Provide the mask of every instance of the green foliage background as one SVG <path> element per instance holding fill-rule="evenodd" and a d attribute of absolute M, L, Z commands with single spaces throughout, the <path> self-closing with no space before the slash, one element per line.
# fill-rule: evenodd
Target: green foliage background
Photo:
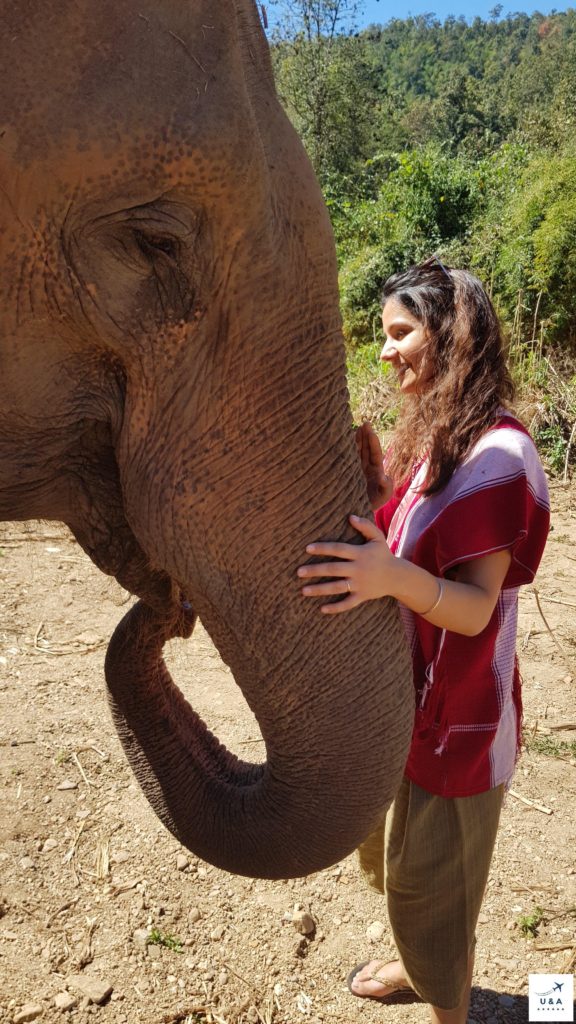
<path fill-rule="evenodd" d="M 489 20 L 449 18 L 442 23 L 433 14 L 392 21 L 360 32 L 340 31 L 362 4 L 340 0 L 276 0 L 286 15 L 272 45 L 278 91 L 310 154 L 332 217 L 339 257 L 343 319 L 352 365 L 365 375 L 367 346 L 378 340 L 379 292 L 383 280 L 391 273 L 435 252 L 448 263 L 473 269 L 489 288 L 510 342 L 514 367 L 528 410 L 526 416 L 549 451 L 551 465 L 559 470 L 564 462 L 576 413 L 574 359 L 576 352 L 576 9 L 550 15 L 513 14 L 503 19 L 497 6 Z"/>

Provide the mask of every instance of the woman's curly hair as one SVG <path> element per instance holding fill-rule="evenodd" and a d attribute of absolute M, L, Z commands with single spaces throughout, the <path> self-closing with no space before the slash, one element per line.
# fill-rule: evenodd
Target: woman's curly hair
<path fill-rule="evenodd" d="M 396 426 L 386 469 L 396 481 L 406 480 L 419 458 L 428 457 L 429 468 L 424 494 L 429 495 L 441 491 L 479 437 L 497 421 L 502 411 L 514 397 L 514 386 L 506 364 L 501 328 L 493 306 L 480 281 L 468 271 L 445 267 L 435 256 L 424 262 L 392 276 L 385 282 L 381 295 L 382 306 L 393 297 L 424 325 L 428 342 L 427 357 L 431 363 L 431 376 L 423 393 L 406 395 Z"/>

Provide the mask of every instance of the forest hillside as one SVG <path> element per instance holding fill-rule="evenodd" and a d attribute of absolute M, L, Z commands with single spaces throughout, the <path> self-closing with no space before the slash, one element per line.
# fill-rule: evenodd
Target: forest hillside
<path fill-rule="evenodd" d="M 276 3 L 283 15 L 273 35 L 273 58 L 279 94 L 312 159 L 330 211 L 337 241 L 345 334 L 350 349 L 352 397 L 378 374 L 377 347 L 380 285 L 388 275 L 435 252 L 446 264 L 470 268 L 487 284 L 504 323 L 525 414 L 553 471 L 562 472 L 574 458 L 570 439 L 576 418 L 575 356 L 576 350 L 576 8 L 550 15 L 517 13 L 501 18 L 502 7 L 494 7 L 489 20 L 449 18 L 442 22 L 432 14 L 390 21 L 361 31 L 342 31 L 345 14 L 349 18 L 363 5 L 343 0 L 290 0 Z"/>

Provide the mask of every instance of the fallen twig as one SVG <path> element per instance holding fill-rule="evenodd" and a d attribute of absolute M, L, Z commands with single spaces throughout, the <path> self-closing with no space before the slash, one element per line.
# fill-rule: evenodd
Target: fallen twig
<path fill-rule="evenodd" d="M 100 880 L 107 878 L 110 872 L 109 844 L 108 839 L 99 844 L 96 857 L 96 877 Z"/>
<path fill-rule="evenodd" d="M 572 603 L 549 595 L 540 594 L 541 599 L 550 603 L 554 603 L 562 605 L 567 607 L 576 608 L 576 603 Z"/>
<path fill-rule="evenodd" d="M 566 949 L 570 949 L 574 948 L 574 941 L 568 941 L 563 943 L 551 944 L 540 944 L 533 947 L 535 950 L 542 951 L 560 951 Z"/>
<path fill-rule="evenodd" d="M 35 739 L 23 740 L 19 740 L 13 739 L 9 741 L 0 741 L 0 746 L 5 747 L 3 746 L 12 747 L 16 747 L 24 745 L 31 745 L 36 744 L 37 741 Z"/>
<path fill-rule="evenodd" d="M 93 787 L 92 786 L 84 771 L 77 755 L 74 751 L 73 753 L 72 751 L 71 758 L 76 765 L 84 781 L 89 788 Z"/>
<path fill-rule="evenodd" d="M 76 849 L 80 838 L 83 831 L 85 827 L 85 822 L 82 822 L 75 838 L 72 845 L 63 858 L 63 864 L 70 863 L 75 855 Z"/>
<path fill-rule="evenodd" d="M 62 913 L 67 910 L 76 905 L 79 901 L 79 897 L 75 897 L 65 903 L 61 906 L 46 919 L 45 926 L 46 928 L 50 928 L 55 919 Z"/>
<path fill-rule="evenodd" d="M 561 919 L 568 916 L 572 916 L 576 914 L 576 906 L 570 906 L 554 913 L 548 914 L 546 915 L 547 923 L 549 923 L 554 920 Z M 571 940 L 570 945 L 575 945 L 574 940 Z"/>
<path fill-rule="evenodd" d="M 61 535 L 45 535 L 29 533 L 25 533 L 24 539 L 12 537 L 8 537 L 5 539 L 0 539 L 0 546 L 4 546 L 8 544 L 19 546 L 27 542 L 32 541 L 37 542 L 54 541 L 65 542 L 73 539 L 63 532 Z"/>
<path fill-rule="evenodd" d="M 36 630 L 34 638 L 33 645 L 36 650 L 46 650 L 39 647 L 39 641 L 45 624 L 41 621 Z"/>
<path fill-rule="evenodd" d="M 553 630 L 550 626 L 544 614 L 541 604 L 537 588 L 533 588 L 533 592 L 535 597 L 538 610 L 549 634 L 562 655 L 563 659 L 572 672 L 576 674 L 576 668 L 561 643 L 556 636 Z"/>
<path fill-rule="evenodd" d="M 222 966 L 239 980 L 243 982 L 247 987 L 257 994 L 258 994 L 258 990 L 255 988 L 254 984 L 248 981 L 241 975 L 237 972 L 226 962 L 222 962 Z"/>
<path fill-rule="evenodd" d="M 94 957 L 92 949 L 92 939 L 97 923 L 97 918 L 87 918 L 88 932 L 85 945 L 80 955 L 78 962 L 78 967 L 81 970 L 93 961 Z"/>
<path fill-rule="evenodd" d="M 101 751 L 93 745 L 86 745 L 78 748 L 78 753 L 80 753 L 91 750 L 95 752 L 101 759 L 105 761 L 109 760 L 109 755 L 105 752 Z"/>
<path fill-rule="evenodd" d="M 539 811 L 548 815 L 552 815 L 553 810 L 538 802 L 525 797 L 510 788 L 508 791 L 510 795 L 527 805 Z"/>

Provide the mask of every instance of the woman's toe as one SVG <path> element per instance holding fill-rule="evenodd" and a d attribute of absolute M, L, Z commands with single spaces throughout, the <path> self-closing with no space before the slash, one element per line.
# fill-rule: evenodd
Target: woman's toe
<path fill-rule="evenodd" d="M 400 988 L 406 987 L 407 983 L 402 970 L 401 965 L 398 961 L 386 964 L 382 961 L 373 960 L 365 964 L 353 977 L 350 982 L 350 988 L 354 995 L 362 997 L 381 997 L 389 995 Z"/>

